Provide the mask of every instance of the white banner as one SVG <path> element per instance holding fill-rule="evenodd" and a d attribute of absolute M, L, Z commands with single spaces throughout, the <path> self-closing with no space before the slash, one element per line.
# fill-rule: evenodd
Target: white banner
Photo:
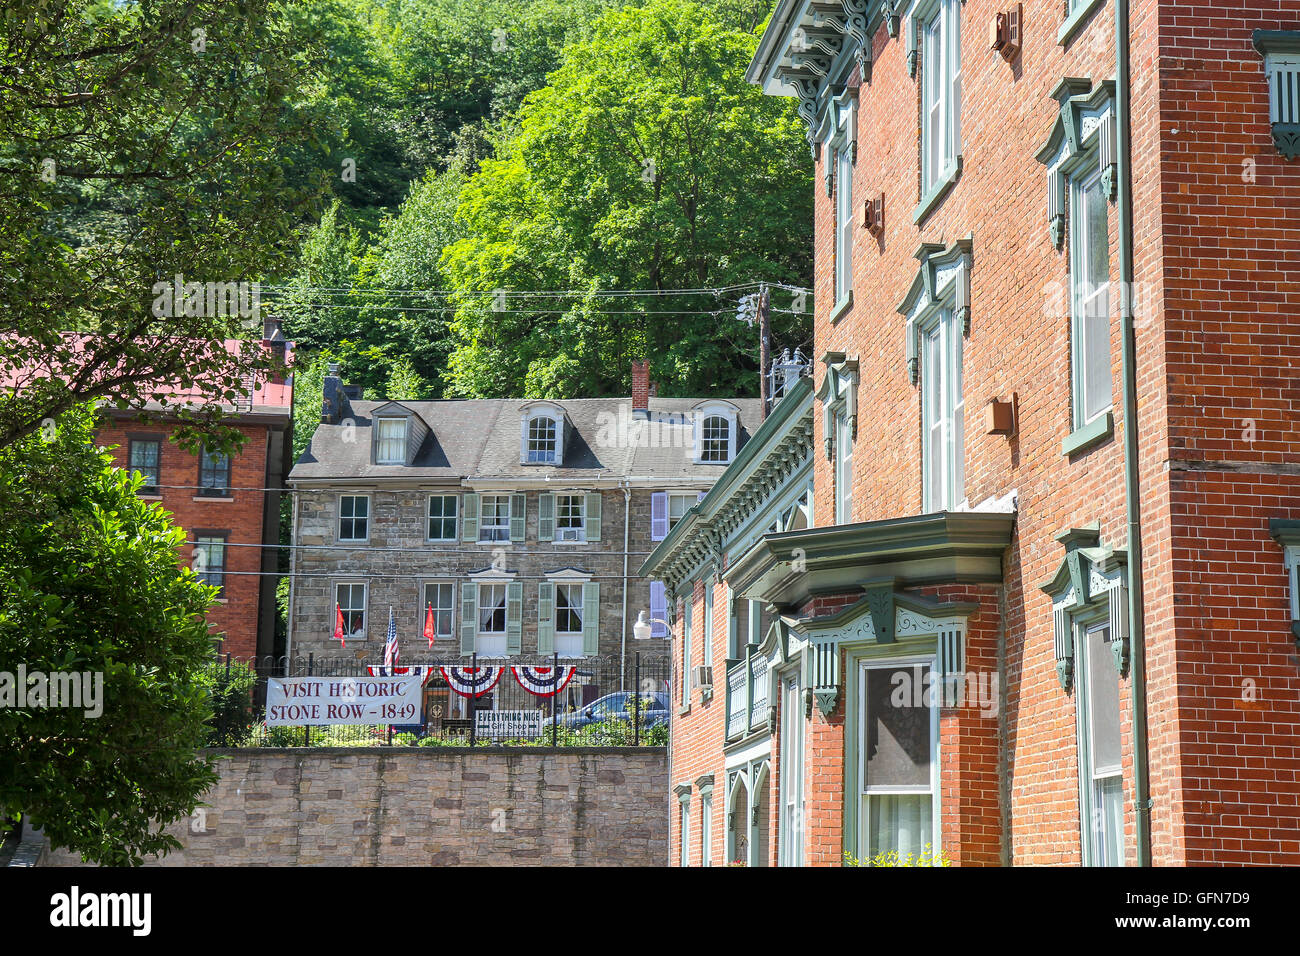
<path fill-rule="evenodd" d="M 475 713 L 475 735 L 481 737 L 537 737 L 541 736 L 544 716 L 542 712 L 537 710 L 494 711 L 478 710 Z"/>
<path fill-rule="evenodd" d="M 422 699 L 422 680 L 420 676 L 407 676 L 378 678 L 362 677 L 324 678 L 320 677 L 270 678 L 267 685 L 266 722 L 268 726 L 347 724 L 415 724 L 421 721 Z"/>

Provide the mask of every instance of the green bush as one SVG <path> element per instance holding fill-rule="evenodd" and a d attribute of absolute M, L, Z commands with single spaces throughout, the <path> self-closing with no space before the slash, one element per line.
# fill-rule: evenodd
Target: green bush
<path fill-rule="evenodd" d="M 243 663 L 233 662 L 228 665 L 224 662 L 214 661 L 205 668 L 200 677 L 200 683 L 207 688 L 212 708 L 212 715 L 207 722 L 207 745 L 238 747 L 249 741 L 258 722 L 258 714 L 253 702 L 253 693 L 257 680 L 255 672 Z"/>
<path fill-rule="evenodd" d="M 879 852 L 865 864 L 848 851 L 843 852 L 844 866 L 905 867 L 928 867 L 932 866 L 947 867 L 953 866 L 949 857 L 941 850 L 935 855 L 930 844 L 926 844 L 919 854 L 909 854 L 902 856 L 895 850 Z"/>

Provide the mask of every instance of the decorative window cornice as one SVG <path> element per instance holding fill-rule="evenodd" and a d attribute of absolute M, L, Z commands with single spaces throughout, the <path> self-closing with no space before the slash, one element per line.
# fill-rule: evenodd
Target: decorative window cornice
<path fill-rule="evenodd" d="M 1270 122 L 1275 144 L 1283 156 L 1290 161 L 1300 158 L 1300 31 L 1270 31 L 1256 30 L 1253 35 L 1253 44 L 1264 60 L 1264 67 L 1268 83 L 1270 104 Z"/>
<path fill-rule="evenodd" d="M 1055 537 L 1067 551 L 1052 578 L 1040 585 L 1040 590 L 1052 597 L 1054 632 L 1054 650 L 1058 679 L 1067 694 L 1072 688 L 1074 670 L 1074 649 L 1073 630 L 1075 616 L 1104 608 L 1109 617 L 1110 629 L 1109 640 L 1118 672 L 1123 676 L 1127 671 L 1129 652 L 1126 552 L 1101 546 L 1099 526 L 1066 529 Z"/>
<path fill-rule="evenodd" d="M 1061 105 L 1046 142 L 1037 152 L 1036 159 L 1048 168 L 1048 204 L 1049 234 L 1054 247 L 1061 250 L 1064 243 L 1065 221 L 1065 198 L 1068 178 L 1101 165 L 1104 187 L 1108 197 L 1114 200 L 1118 183 L 1114 100 L 1116 87 L 1113 79 L 1094 85 L 1089 78 L 1066 77 L 1058 84 L 1051 96 Z"/>
<path fill-rule="evenodd" d="M 859 364 L 856 356 L 850 358 L 840 352 L 826 352 L 821 361 L 828 367 L 816 396 L 823 408 L 823 432 L 825 453 L 828 460 L 834 457 L 834 418 L 842 409 L 848 419 L 851 440 L 856 441 L 858 414 L 857 391 L 859 375 Z"/>
<path fill-rule="evenodd" d="M 969 335 L 971 323 L 970 292 L 970 275 L 972 263 L 973 236 L 958 240 L 946 249 L 938 243 L 923 243 L 914 256 L 921 263 L 917 275 L 897 311 L 907 318 L 906 355 L 909 378 L 914 386 L 919 379 L 920 333 L 942 308 L 953 308 L 962 327 L 963 335 Z"/>

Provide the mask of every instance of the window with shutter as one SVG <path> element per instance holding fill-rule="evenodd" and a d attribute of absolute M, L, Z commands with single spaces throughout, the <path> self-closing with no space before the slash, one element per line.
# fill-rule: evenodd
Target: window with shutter
<path fill-rule="evenodd" d="M 472 493 L 468 493 L 463 496 L 462 540 L 469 541 L 479 541 L 480 501 L 480 495 Z"/>
<path fill-rule="evenodd" d="M 601 538 L 602 522 L 602 497 L 600 493 L 590 493 L 585 496 L 585 539 L 589 542 L 599 542 Z"/>
<path fill-rule="evenodd" d="M 960 12 L 962 0 L 923 0 L 918 5 L 917 20 L 920 38 L 921 128 L 921 216 L 955 178 L 959 169 L 961 92 L 962 78 L 960 44 Z"/>
<path fill-rule="evenodd" d="M 652 622 L 651 637 L 661 639 L 670 636 L 666 624 L 667 612 L 666 588 L 663 582 L 653 580 L 650 584 L 650 617 Z"/>
<path fill-rule="evenodd" d="M 581 542 L 585 540 L 586 523 L 585 519 L 586 495 L 571 494 L 555 496 L 555 536 L 558 541 Z"/>
<path fill-rule="evenodd" d="M 487 494 L 478 496 L 478 531 L 477 540 L 485 542 L 511 540 L 512 536 L 511 496 L 502 494 Z M 466 523 L 470 520 L 468 506 L 466 512 Z"/>
<path fill-rule="evenodd" d="M 525 538 L 526 495 L 521 494 L 509 495 L 509 540 L 513 542 L 522 542 Z"/>
<path fill-rule="evenodd" d="M 516 655 L 522 653 L 523 586 L 521 582 L 512 582 L 507 585 L 506 619 L 506 653 Z"/>
<path fill-rule="evenodd" d="M 462 584 L 461 592 L 462 596 L 461 615 L 461 654 L 474 654 L 476 647 L 476 639 L 478 624 L 477 601 L 477 584 L 467 582 Z"/>
<path fill-rule="evenodd" d="M 555 540 L 556 520 L 556 496 L 548 493 L 539 494 L 538 505 L 538 541 L 551 541 Z"/>
<path fill-rule="evenodd" d="M 590 582 L 583 585 L 583 619 L 582 623 L 583 645 L 583 653 L 588 656 L 596 656 L 599 652 L 599 598 L 600 584 Z"/>
<path fill-rule="evenodd" d="M 541 582 L 539 586 L 538 601 L 538 654 L 547 655 L 556 653 L 555 634 L 556 585 L 550 582 Z"/>

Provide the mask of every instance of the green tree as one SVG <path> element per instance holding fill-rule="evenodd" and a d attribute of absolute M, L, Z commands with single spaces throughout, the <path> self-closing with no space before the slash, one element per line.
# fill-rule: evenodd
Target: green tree
<path fill-rule="evenodd" d="M 515 127 L 496 144 L 498 158 L 485 161 L 463 190 L 458 214 L 466 234 L 446 251 L 442 266 L 459 293 L 449 378 L 455 391 L 468 396 L 625 394 L 630 359 L 645 353 L 665 392 L 745 394 L 757 391 L 755 335 L 734 320 L 736 296 L 603 298 L 599 289 L 717 289 L 762 280 L 807 285 L 810 279 L 811 163 L 804 134 L 790 103 L 765 96 L 743 77 L 758 40 L 752 33 L 724 26 L 707 9 L 685 0 L 651 0 L 645 7 L 608 12 L 595 24 L 590 39 L 571 44 L 546 87 L 526 97 Z M 777 343 L 801 344 L 810 325 L 787 298 L 773 315 Z M 518 294 L 559 289 L 587 290 L 588 294 L 568 298 Z"/>
<path fill-rule="evenodd" d="M 0 638 L 0 672 L 81 672 L 102 675 L 101 715 L 87 717 L 82 709 L 0 706 L 0 818 L 18 811 L 43 828 L 54 846 L 75 850 L 92 862 L 114 865 L 139 863 L 143 857 L 179 845 L 160 828 L 190 813 L 217 777 L 201 754 L 212 709 L 203 678 L 214 648 L 203 616 L 216 596 L 190 569 L 178 569 L 177 549 L 185 537 L 160 507 L 136 496 L 141 479 L 113 467 L 111 456 L 94 448 L 94 417 L 84 409 L 63 414 L 56 425 L 0 449 Z"/>
<path fill-rule="evenodd" d="M 105 397 L 122 406 L 143 406 L 163 384 L 197 388 L 214 400 L 232 401 L 248 375 L 267 368 L 271 360 L 252 340 L 260 339 L 260 324 L 243 309 L 200 296 L 178 304 L 164 291 L 180 275 L 183 283 L 240 283 L 272 273 L 296 250 L 295 224 L 316 214 L 312 201 L 333 172 L 322 168 L 293 182 L 285 175 L 303 145 L 333 125 L 327 102 L 312 92 L 328 59 L 314 10 L 289 0 L 162 0 L 146 3 L 93 0 L 0 1 L 0 381 L 17 387 L 0 398 L 0 448 L 32 432 L 45 420 L 88 400 Z M 229 352 L 224 342 L 248 338 L 247 348 Z"/>

